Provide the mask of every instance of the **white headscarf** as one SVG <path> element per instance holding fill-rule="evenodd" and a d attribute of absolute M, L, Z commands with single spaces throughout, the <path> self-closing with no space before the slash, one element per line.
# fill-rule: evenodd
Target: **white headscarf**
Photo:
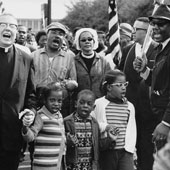
<path fill-rule="evenodd" d="M 81 50 L 79 42 L 81 41 L 79 41 L 80 35 L 84 32 L 90 32 L 92 34 L 94 41 L 93 51 L 94 49 L 95 51 L 98 47 L 98 38 L 97 31 L 91 28 L 82 28 L 80 29 L 76 32 L 75 37 L 74 43 L 77 50 Z"/>

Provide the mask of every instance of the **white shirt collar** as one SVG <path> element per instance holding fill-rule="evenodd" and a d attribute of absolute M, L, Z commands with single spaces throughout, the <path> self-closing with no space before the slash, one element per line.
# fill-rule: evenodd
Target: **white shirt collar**
<path fill-rule="evenodd" d="M 12 45 L 8 47 L 4 47 L 0 46 L 0 47 L 4 49 L 5 53 L 7 53 L 12 46 Z"/>
<path fill-rule="evenodd" d="M 94 50 L 91 55 L 87 56 L 88 55 L 83 54 L 83 51 L 81 54 L 83 57 L 89 59 L 94 57 Z"/>
<path fill-rule="evenodd" d="M 142 57 L 142 45 L 138 43 L 136 43 L 135 47 L 135 51 L 136 57 Z"/>
<path fill-rule="evenodd" d="M 166 45 L 167 45 L 170 40 L 170 38 L 166 39 L 165 41 L 161 43 L 162 45 L 162 49 L 164 49 Z"/>

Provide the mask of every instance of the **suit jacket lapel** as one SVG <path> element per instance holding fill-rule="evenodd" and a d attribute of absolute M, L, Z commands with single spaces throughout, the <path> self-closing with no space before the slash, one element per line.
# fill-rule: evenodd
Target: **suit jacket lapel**
<path fill-rule="evenodd" d="M 153 51 L 157 46 L 157 44 L 155 43 L 151 43 L 148 49 L 146 54 L 147 58 L 151 55 Z"/>

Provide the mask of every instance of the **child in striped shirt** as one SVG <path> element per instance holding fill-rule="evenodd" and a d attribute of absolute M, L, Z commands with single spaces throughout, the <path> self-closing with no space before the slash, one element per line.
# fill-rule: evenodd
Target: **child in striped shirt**
<path fill-rule="evenodd" d="M 107 132 L 115 127 L 119 128 L 119 134 L 116 140 L 116 144 L 113 150 L 107 150 L 100 153 L 101 157 L 100 161 L 102 170 L 134 170 L 133 159 L 133 154 L 135 150 L 136 140 L 136 129 L 135 112 L 133 104 L 128 101 L 125 97 L 126 92 L 126 88 L 129 82 L 126 82 L 126 78 L 124 73 L 118 70 L 113 70 L 106 73 L 102 84 L 102 88 L 104 93 L 104 96 L 100 98 L 95 101 L 96 107 L 95 107 L 93 115 L 97 120 L 99 124 L 101 135 L 106 137 L 108 133 Z"/>
<path fill-rule="evenodd" d="M 63 91 L 62 86 L 58 83 L 50 83 L 45 87 L 43 88 L 41 96 L 43 98 L 43 102 L 44 104 L 40 110 L 38 110 L 38 111 L 33 124 L 29 127 L 28 127 L 24 118 L 24 116 L 22 120 L 23 122 L 23 127 L 22 132 L 24 139 L 28 142 L 35 140 L 33 141 L 35 141 L 32 170 L 60 170 L 61 166 L 62 157 L 64 153 L 65 149 L 65 133 L 63 121 L 63 118 L 60 112 L 61 106 L 62 106 L 63 96 Z"/>

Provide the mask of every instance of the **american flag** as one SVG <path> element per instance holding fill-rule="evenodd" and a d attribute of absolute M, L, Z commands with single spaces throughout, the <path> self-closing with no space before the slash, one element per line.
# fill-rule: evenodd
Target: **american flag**
<path fill-rule="evenodd" d="M 117 9 L 116 0 L 109 0 L 109 7 L 108 11 L 109 17 L 109 40 L 110 50 L 112 58 L 117 66 L 120 61 L 122 53 L 121 55 L 120 43 L 119 45 L 120 41 L 120 37 L 119 28 L 118 18 Z"/>

